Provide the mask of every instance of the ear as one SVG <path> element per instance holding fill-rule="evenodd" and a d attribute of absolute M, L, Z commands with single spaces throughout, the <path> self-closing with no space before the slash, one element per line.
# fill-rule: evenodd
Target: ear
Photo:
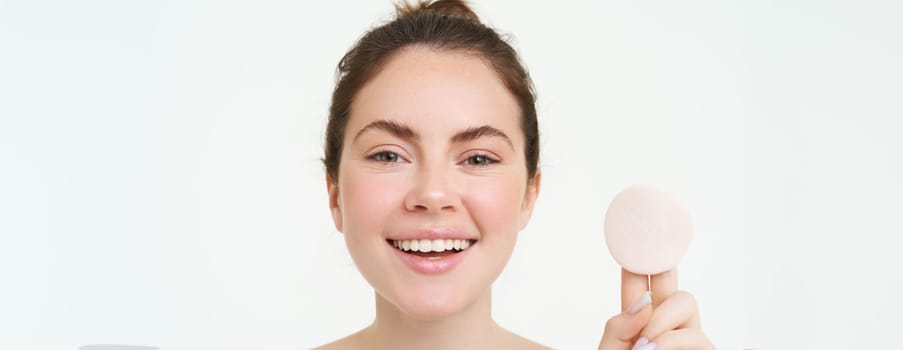
<path fill-rule="evenodd" d="M 530 219 L 540 192 L 541 182 L 541 173 L 538 169 L 532 181 L 528 184 L 521 210 L 520 222 L 520 226 L 519 230 L 523 230 L 526 226 Z"/>
<path fill-rule="evenodd" d="M 327 173 L 326 178 L 326 182 L 327 190 L 329 198 L 329 205 L 332 216 L 336 230 L 341 233 L 343 232 L 343 228 L 342 223 L 343 221 L 341 209 L 341 204 L 339 201 L 339 189 L 337 184 L 332 181 L 331 177 Z"/>

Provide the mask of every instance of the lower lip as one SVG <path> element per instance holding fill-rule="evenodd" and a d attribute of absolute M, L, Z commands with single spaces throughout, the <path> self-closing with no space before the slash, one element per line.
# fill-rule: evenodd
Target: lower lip
<path fill-rule="evenodd" d="M 439 275 L 450 271 L 456 267 L 472 249 L 475 244 L 473 242 L 470 247 L 460 252 L 439 258 L 430 258 L 406 253 L 389 244 L 389 246 L 402 261 L 411 269 L 419 273 L 429 275 Z"/>

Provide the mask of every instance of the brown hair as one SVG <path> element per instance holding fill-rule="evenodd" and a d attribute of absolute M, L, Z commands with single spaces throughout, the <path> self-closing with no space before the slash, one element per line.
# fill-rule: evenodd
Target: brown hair
<path fill-rule="evenodd" d="M 389 56 L 403 48 L 412 45 L 424 45 L 433 49 L 459 51 L 478 56 L 488 62 L 495 70 L 505 85 L 517 100 L 522 113 L 521 127 L 525 137 L 525 153 L 528 181 L 532 183 L 539 162 L 539 140 L 535 102 L 535 95 L 530 77 L 520 61 L 516 52 L 497 32 L 481 23 L 477 15 L 462 0 L 439 0 L 434 2 L 422 1 L 413 6 L 406 3 L 396 6 L 397 18 L 368 32 L 344 55 L 337 67 L 337 83 L 333 93 L 326 132 L 325 155 L 323 161 L 330 182 L 337 183 L 345 130 L 350 116 L 350 107 L 357 92 L 378 72 Z"/>

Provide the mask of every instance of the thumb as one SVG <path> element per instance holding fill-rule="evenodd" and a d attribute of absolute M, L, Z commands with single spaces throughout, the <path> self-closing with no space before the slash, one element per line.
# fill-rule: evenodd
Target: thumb
<path fill-rule="evenodd" d="M 598 349 L 601 350 L 624 350 L 631 349 L 634 343 L 649 320 L 651 315 L 651 308 L 647 307 L 651 304 L 651 296 L 645 291 L 642 295 L 623 311 L 619 314 L 609 319 L 606 323 L 604 333 Z"/>

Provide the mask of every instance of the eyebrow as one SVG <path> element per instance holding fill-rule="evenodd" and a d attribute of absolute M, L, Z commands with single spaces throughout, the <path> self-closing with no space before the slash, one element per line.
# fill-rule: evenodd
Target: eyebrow
<path fill-rule="evenodd" d="M 356 141 L 362 134 L 369 130 L 381 130 L 408 141 L 420 141 L 420 135 L 410 127 L 403 123 L 387 120 L 378 120 L 368 124 L 359 131 L 355 136 L 352 142 Z M 470 141 L 486 136 L 497 137 L 502 138 L 513 150 L 514 148 L 512 141 L 505 133 L 498 129 L 488 125 L 476 127 L 471 127 L 457 133 L 450 138 L 450 143 L 458 143 Z"/>
<path fill-rule="evenodd" d="M 485 136 L 500 137 L 511 147 L 512 151 L 514 148 L 510 138 L 505 133 L 498 129 L 487 125 L 477 127 L 472 127 L 455 134 L 450 140 L 451 143 L 457 143 L 475 140 L 481 137 Z"/>

